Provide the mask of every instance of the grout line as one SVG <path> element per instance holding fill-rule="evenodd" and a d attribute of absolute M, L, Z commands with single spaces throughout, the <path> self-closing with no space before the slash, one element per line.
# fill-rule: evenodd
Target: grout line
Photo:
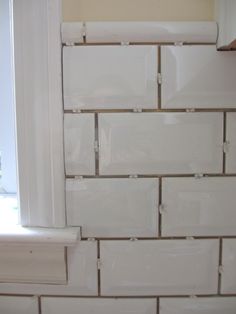
<path fill-rule="evenodd" d="M 135 237 L 136 240 L 141 240 L 145 241 L 154 240 L 161 240 L 165 241 L 166 240 L 188 240 L 190 237 L 192 241 L 197 240 L 211 240 L 224 238 L 225 239 L 236 239 L 236 235 L 232 235 L 228 236 L 229 235 L 213 236 L 198 236 L 190 235 L 186 235 L 184 236 L 168 236 L 148 237 Z M 93 237 L 95 240 L 100 241 L 128 241 L 134 238 L 130 236 L 131 237 Z M 80 239 L 82 240 L 80 241 L 86 241 L 92 238 L 90 237 L 84 237 Z"/>
<path fill-rule="evenodd" d="M 84 21 L 83 24 L 84 32 L 82 36 L 83 42 L 83 44 L 86 44 L 87 43 L 86 32 L 86 24 Z"/>
<path fill-rule="evenodd" d="M 99 175 L 99 142 L 98 125 L 98 113 L 95 113 L 94 120 L 95 118 L 95 140 L 97 143 L 98 152 L 97 150 L 95 153 L 95 174 L 98 175 Z"/>
<path fill-rule="evenodd" d="M 159 314 L 160 312 L 160 299 L 161 298 L 157 297 L 156 302 L 157 303 L 156 306 L 156 314 Z"/>
<path fill-rule="evenodd" d="M 83 42 L 74 42 L 73 45 L 76 46 L 121 46 L 121 42 L 87 42 L 87 40 L 83 40 Z M 132 46 L 132 45 L 136 46 L 143 45 L 141 46 L 155 45 L 172 46 L 176 46 L 176 43 L 174 42 L 159 42 L 156 41 L 152 42 L 129 42 L 128 46 Z M 199 46 L 197 45 L 205 46 L 209 45 L 212 46 L 216 46 L 216 43 L 210 42 L 183 42 L 183 46 Z M 66 46 L 67 46 L 65 42 L 61 45 Z"/>
<path fill-rule="evenodd" d="M 69 273 L 68 258 L 68 250 L 66 246 L 64 249 L 65 262 L 66 272 L 66 280 L 68 284 Z"/>
<path fill-rule="evenodd" d="M 193 296 L 188 294 L 178 295 L 154 295 L 156 294 L 150 295 L 106 295 L 102 296 L 88 295 L 73 295 L 75 294 L 69 295 L 45 294 L 41 294 L 37 296 L 41 301 L 42 296 L 43 297 L 66 298 L 76 298 L 80 299 L 81 298 L 102 299 L 128 299 L 126 298 L 135 299 L 140 299 L 138 298 L 147 299 L 152 299 L 157 298 L 155 299 L 163 298 L 167 298 L 165 299 L 172 298 L 189 298 Z M 236 297 L 236 294 L 219 294 L 215 293 L 217 294 L 200 294 L 194 295 L 195 297 L 200 298 L 221 298 L 228 297 L 226 298 Z M 12 296 L 23 297 L 27 297 L 31 296 L 33 297 L 36 295 L 20 294 L 9 294 L 5 293 L 7 294 L 0 294 L 0 296 Z M 41 304 L 40 302 L 40 306 L 41 308 Z"/>
<path fill-rule="evenodd" d="M 227 142 L 226 141 L 226 137 L 227 123 L 227 119 L 226 112 L 224 112 L 223 115 L 223 143 Z M 226 170 L 226 153 L 223 149 L 223 174 L 225 174 Z"/>
<path fill-rule="evenodd" d="M 160 207 L 162 204 L 162 178 L 159 178 L 159 202 L 158 206 L 159 204 L 158 209 L 158 237 L 161 237 L 162 233 L 162 216 L 160 212 Z"/>
<path fill-rule="evenodd" d="M 98 296 L 101 296 L 101 271 L 99 266 L 97 269 L 98 288 Z M 98 239 L 97 244 L 97 261 L 100 261 L 100 242 Z"/>
<path fill-rule="evenodd" d="M 61 52 L 61 86 L 62 96 L 61 94 L 62 100 L 62 120 L 63 118 L 62 125 L 63 128 L 62 133 L 63 151 L 63 162 L 64 178 L 66 179 L 66 167 L 65 162 L 66 158 L 65 153 L 65 134 L 64 117 L 64 113 L 63 115 L 64 109 L 64 77 L 63 58 L 63 47 L 62 45 Z M 66 198 L 66 181 L 65 179 L 64 181 L 64 205 L 65 211 L 64 213 L 65 225 L 67 225 L 67 212 L 66 207 L 67 209 Z"/>
<path fill-rule="evenodd" d="M 157 66 L 157 70 L 158 74 L 162 75 L 161 74 L 161 48 L 162 47 L 158 46 L 158 57 L 157 62 L 158 62 Z M 161 85 L 158 81 L 158 89 L 157 87 L 158 93 L 158 109 L 160 110 L 162 105 L 161 102 L 162 98 L 161 100 L 162 96 L 161 98 Z"/>
<path fill-rule="evenodd" d="M 149 109 L 141 108 L 143 113 L 182 113 L 182 112 L 187 114 L 192 113 L 205 113 L 210 112 L 208 113 L 215 112 L 236 112 L 236 108 L 171 108 L 164 108 L 160 108 L 158 103 L 158 108 L 156 109 Z M 132 108 L 128 109 L 105 109 L 99 108 L 101 109 L 82 109 L 78 111 L 76 111 L 72 109 L 65 109 L 64 112 L 66 114 L 73 114 L 94 113 L 133 113 L 134 111 Z M 159 89 L 159 85 L 161 90 L 161 86 L 159 83 L 158 86 Z M 134 103 L 134 107 L 135 109 L 135 105 Z M 191 110 L 190 112 L 188 111 Z"/>
<path fill-rule="evenodd" d="M 42 310 L 41 301 L 41 296 L 38 296 L 38 314 L 42 314 Z"/>
<path fill-rule="evenodd" d="M 223 240 L 224 239 L 220 238 L 219 243 L 219 265 L 218 280 L 218 294 L 221 294 L 221 276 L 222 278 L 221 274 L 220 269 L 222 265 L 222 258 L 223 254 L 222 256 L 223 248 Z"/>
<path fill-rule="evenodd" d="M 78 176 L 83 178 L 84 179 L 130 179 L 135 180 L 132 178 L 130 178 L 130 175 L 83 175 L 76 174 L 78 175 L 68 175 L 67 174 L 66 179 L 76 179 Z M 145 174 L 142 175 L 138 174 L 136 178 L 136 179 L 155 178 L 195 178 L 195 174 L 153 174 L 149 175 Z M 226 173 L 205 173 L 201 179 L 204 180 L 204 178 L 224 177 L 236 177 L 236 173 L 230 173 L 232 174 Z"/>

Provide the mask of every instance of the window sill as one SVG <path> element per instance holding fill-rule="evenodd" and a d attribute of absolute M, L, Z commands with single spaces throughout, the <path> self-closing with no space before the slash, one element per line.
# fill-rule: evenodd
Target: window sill
<path fill-rule="evenodd" d="M 68 246 L 72 246 L 76 244 L 81 238 L 81 231 L 80 227 L 62 228 L 48 228 L 32 227 L 12 226 L 0 226 L 0 244 L 14 244 L 12 245 L 21 244 L 32 244 L 41 245 Z"/>

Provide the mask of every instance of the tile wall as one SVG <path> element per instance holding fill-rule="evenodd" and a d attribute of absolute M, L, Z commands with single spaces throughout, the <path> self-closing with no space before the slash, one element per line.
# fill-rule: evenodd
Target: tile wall
<path fill-rule="evenodd" d="M 17 313 L 68 314 L 114 313 L 161 314 L 236 314 L 236 70 L 236 52 L 217 52 L 214 45 L 159 46 L 153 45 L 77 45 L 63 47 L 63 62 L 66 190 L 67 224 L 71 226 L 82 226 L 82 241 L 77 247 L 68 249 L 68 285 L 54 285 L 0 284 L 0 293 L 9 295 L 0 297 L 0 312 L 6 314 L 16 313 L 11 308 L 18 308 Z M 11 294 L 26 295 L 21 297 Z"/>

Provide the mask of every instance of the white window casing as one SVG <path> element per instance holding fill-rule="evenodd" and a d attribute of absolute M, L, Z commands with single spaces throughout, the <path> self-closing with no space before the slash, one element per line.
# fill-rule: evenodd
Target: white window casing
<path fill-rule="evenodd" d="M 15 68 L 15 83 L 17 144 L 19 184 L 19 198 L 21 217 L 21 225 L 26 226 L 57 227 L 65 227 L 64 165 L 63 156 L 63 119 L 61 73 L 61 42 L 60 38 L 61 0 L 45 0 L 39 1 L 13 0 L 14 38 Z"/>

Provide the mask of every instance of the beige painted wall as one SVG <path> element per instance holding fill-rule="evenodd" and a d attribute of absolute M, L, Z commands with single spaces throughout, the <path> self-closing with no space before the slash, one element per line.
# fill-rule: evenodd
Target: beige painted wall
<path fill-rule="evenodd" d="M 141 21 L 145 20 L 170 21 L 195 21 L 214 20 L 214 0 L 62 0 L 63 4 L 63 21 L 114 21 L 137 20 Z"/>

